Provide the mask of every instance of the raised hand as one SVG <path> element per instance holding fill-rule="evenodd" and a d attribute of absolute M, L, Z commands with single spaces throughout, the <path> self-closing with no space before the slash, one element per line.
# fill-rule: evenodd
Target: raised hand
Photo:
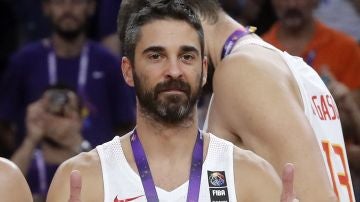
<path fill-rule="evenodd" d="M 45 134 L 46 133 L 45 129 L 46 121 L 45 123 L 46 117 L 46 113 L 43 106 L 45 101 L 41 99 L 37 101 L 32 103 L 27 107 L 26 119 L 27 138 L 32 141 L 32 142 L 35 146 L 41 141 Z"/>

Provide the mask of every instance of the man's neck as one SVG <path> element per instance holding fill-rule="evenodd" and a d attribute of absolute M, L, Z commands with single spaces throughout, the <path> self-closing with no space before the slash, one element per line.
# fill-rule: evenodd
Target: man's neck
<path fill-rule="evenodd" d="M 139 113 L 138 114 L 136 130 L 141 141 L 148 158 L 150 159 L 171 158 L 175 157 L 181 158 L 181 156 L 188 157 L 188 155 L 192 153 L 195 142 L 198 129 L 198 123 L 196 117 L 196 110 L 189 120 L 187 120 L 183 123 L 175 124 L 170 124 L 162 123 L 148 117 L 150 116 Z"/>
<path fill-rule="evenodd" d="M 205 40 L 207 49 L 207 53 L 213 63 L 214 67 L 216 68 L 219 64 L 221 61 L 221 53 L 225 44 L 226 41 L 231 34 L 236 30 L 240 28 L 244 28 L 241 24 L 237 22 L 225 13 L 220 11 L 218 20 L 215 24 L 211 24 L 203 21 L 203 25 L 205 34 Z"/>
<path fill-rule="evenodd" d="M 56 53 L 56 54 L 58 57 L 67 58 L 76 56 L 80 55 L 81 52 L 83 47 L 86 42 L 86 38 L 85 34 L 83 34 L 79 35 L 76 39 L 70 41 L 65 39 L 61 37 L 55 33 L 51 38 L 52 44 Z"/>
<path fill-rule="evenodd" d="M 155 185 L 167 191 L 171 191 L 183 184 L 189 179 L 192 155 L 198 131 L 197 114 L 196 109 L 189 119 L 185 123 L 168 125 L 153 119 L 148 115 L 140 113 L 138 109 L 137 114 L 137 123 L 136 130 L 145 152 L 147 160 L 149 164 Z M 131 152 L 131 146 L 127 145 L 125 151 L 128 155 L 127 159 L 131 159 L 130 164 L 133 169 L 136 170 L 136 165 L 133 158 L 133 152 Z M 204 151 L 206 150 L 206 146 L 204 146 Z"/>

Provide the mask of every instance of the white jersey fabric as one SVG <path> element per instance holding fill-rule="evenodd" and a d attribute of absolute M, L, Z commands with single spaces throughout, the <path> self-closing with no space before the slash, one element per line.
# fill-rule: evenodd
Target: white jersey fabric
<path fill-rule="evenodd" d="M 317 138 L 320 147 L 322 151 L 324 161 L 327 167 L 327 173 L 333 185 L 334 190 L 339 198 L 341 202 L 355 201 L 349 168 L 338 110 L 332 96 L 320 77 L 313 69 L 304 62 L 302 58 L 289 55 L 289 54 L 278 49 L 258 38 L 251 38 L 249 39 L 244 39 L 236 44 L 230 54 L 234 53 L 245 45 L 257 45 L 276 51 L 283 59 L 285 61 L 297 83 L 302 99 L 305 114 Z M 203 127 L 206 132 L 208 125 L 209 110 Z M 210 109 L 213 98 L 213 94 L 209 106 Z"/>
<path fill-rule="evenodd" d="M 144 191 L 140 177 L 130 166 L 126 159 L 121 146 L 120 139 L 117 135 L 113 140 L 96 147 L 100 159 L 104 185 L 104 202 L 137 201 L 146 201 Z M 210 134 L 210 140 L 206 158 L 205 159 L 203 164 L 201 182 L 200 188 L 199 201 L 205 202 L 216 201 L 236 201 L 233 167 L 233 144 L 227 141 L 220 139 L 215 136 Z M 185 202 L 187 197 L 188 187 L 188 181 L 182 185 L 170 192 L 164 190 L 158 187 L 156 189 L 160 202 Z"/>

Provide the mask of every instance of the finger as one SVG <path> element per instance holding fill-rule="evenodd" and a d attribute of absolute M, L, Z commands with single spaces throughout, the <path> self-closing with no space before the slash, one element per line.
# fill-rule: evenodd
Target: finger
<path fill-rule="evenodd" d="M 281 197 L 281 202 L 290 202 L 295 201 L 294 184 L 294 165 L 290 163 L 287 163 L 284 168 L 282 175 L 282 181 L 283 189 Z"/>
<path fill-rule="evenodd" d="M 70 195 L 69 202 L 81 202 L 81 188 L 82 184 L 81 175 L 80 171 L 76 170 L 74 170 L 71 172 L 70 179 Z"/>

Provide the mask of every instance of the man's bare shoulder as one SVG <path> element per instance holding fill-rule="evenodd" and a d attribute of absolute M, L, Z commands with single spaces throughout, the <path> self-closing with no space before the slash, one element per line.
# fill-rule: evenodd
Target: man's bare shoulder
<path fill-rule="evenodd" d="M 82 191 L 83 200 L 88 201 L 85 199 L 98 199 L 102 200 L 103 194 L 103 184 L 101 166 L 100 159 L 96 149 L 89 152 L 85 152 L 81 153 L 74 157 L 62 163 L 56 172 L 50 187 L 48 196 L 46 201 L 67 201 L 68 197 L 69 197 L 70 175 L 73 170 L 77 170 L 81 172 L 82 182 L 83 186 Z"/>
<path fill-rule="evenodd" d="M 274 169 L 270 164 L 260 157 L 254 153 L 250 151 L 241 149 L 235 146 L 234 147 L 234 168 L 235 182 L 237 197 L 238 201 L 279 201 L 280 197 L 281 187 L 281 181 L 279 177 L 276 173 Z"/>
<path fill-rule="evenodd" d="M 75 170 L 78 170 L 82 172 L 82 175 L 86 174 L 86 173 L 91 171 L 96 170 L 101 167 L 100 163 L 100 159 L 96 149 L 94 149 L 88 152 L 83 152 L 67 160 L 60 165 L 57 172 L 63 172 Z"/>
<path fill-rule="evenodd" d="M 0 158 L 0 191 L 1 199 L 5 201 L 32 201 L 32 198 L 30 190 L 24 177 L 19 169 L 15 164 L 8 160 L 3 158 Z"/>
<path fill-rule="evenodd" d="M 264 79 L 268 78 L 272 78 L 278 80 L 287 80 L 291 77 L 291 73 L 289 69 L 287 64 L 279 51 L 255 44 L 247 44 L 240 48 L 236 50 L 237 51 L 224 58 L 216 69 L 217 70 L 225 69 L 229 71 L 240 72 L 239 76 L 247 76 L 250 74 L 261 75 L 266 73 L 267 77 L 264 77 Z M 244 74 L 245 71 L 247 74 Z"/>

